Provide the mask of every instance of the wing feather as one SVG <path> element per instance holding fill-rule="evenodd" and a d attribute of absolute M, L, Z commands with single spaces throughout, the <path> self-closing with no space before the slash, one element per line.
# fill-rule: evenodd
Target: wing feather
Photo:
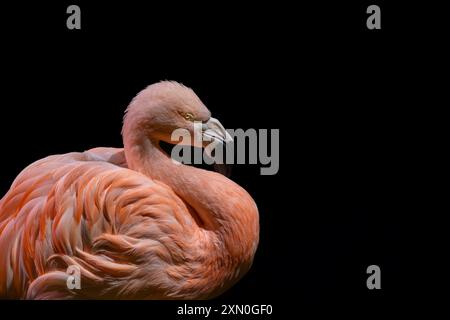
<path fill-rule="evenodd" d="M 176 264 L 190 259 L 195 260 L 195 240 L 180 241 L 179 237 L 194 237 L 198 230 L 183 201 L 167 186 L 127 168 L 121 149 L 98 148 L 84 153 L 73 153 L 45 158 L 29 166 L 16 178 L 9 191 L 0 202 L 0 248 L 4 253 L 0 255 L 0 296 L 27 298 L 113 297 L 137 294 L 147 297 L 157 297 L 172 286 L 175 293 L 177 281 L 171 281 L 170 273 L 162 274 L 164 264 Z M 79 266 L 83 282 L 89 289 L 78 291 L 67 289 L 65 271 L 69 265 Z M 138 277 L 143 278 L 142 270 L 149 274 L 141 289 L 132 280 Z M 186 247 L 189 242 L 193 244 L 191 248 Z"/>

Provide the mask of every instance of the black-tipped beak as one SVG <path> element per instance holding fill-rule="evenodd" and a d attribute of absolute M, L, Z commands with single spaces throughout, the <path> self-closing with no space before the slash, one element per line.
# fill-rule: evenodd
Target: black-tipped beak
<path fill-rule="evenodd" d="M 202 130 L 203 140 L 206 141 L 217 141 L 221 143 L 226 144 L 234 141 L 233 140 L 233 139 L 220 122 L 216 119 L 211 117 L 207 122 L 202 125 Z"/>

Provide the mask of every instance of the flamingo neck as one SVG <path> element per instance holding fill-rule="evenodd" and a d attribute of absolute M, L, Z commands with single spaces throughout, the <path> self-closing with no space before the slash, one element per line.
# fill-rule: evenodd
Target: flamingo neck
<path fill-rule="evenodd" d="M 211 230 L 217 230 L 219 227 L 217 221 L 229 221 L 227 216 L 221 209 L 210 213 L 206 210 L 208 206 L 208 201 L 213 201 L 216 196 L 207 191 L 202 186 L 202 181 L 207 181 L 210 177 L 208 171 L 188 166 L 174 162 L 160 147 L 158 141 L 150 139 L 146 137 L 141 137 L 133 142 L 130 147 L 125 146 L 125 152 L 129 168 L 168 185 L 172 190 L 190 206 L 201 219 L 200 225 L 206 229 Z"/>
<path fill-rule="evenodd" d="M 229 179 L 218 173 L 176 163 L 160 148 L 158 141 L 150 139 L 144 134 L 136 136 L 135 132 L 142 132 L 142 130 L 132 130 L 134 135 L 128 136 L 126 131 L 124 136 L 125 154 L 129 168 L 168 185 L 182 199 L 190 206 L 201 219 L 201 228 L 215 232 L 230 255 L 251 260 L 257 245 L 259 234 L 258 210 L 253 200 L 244 189 Z M 240 241 L 240 245 L 236 245 L 236 241 Z"/>

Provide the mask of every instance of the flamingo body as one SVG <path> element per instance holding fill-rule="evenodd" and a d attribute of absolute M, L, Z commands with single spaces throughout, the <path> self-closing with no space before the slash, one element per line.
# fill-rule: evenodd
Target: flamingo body
<path fill-rule="evenodd" d="M 174 163 L 157 146 L 156 142 L 167 138 L 168 128 L 181 127 L 191 128 L 184 118 L 167 121 L 167 114 L 158 119 L 158 110 L 189 111 L 209 119 L 208 111 L 190 89 L 173 82 L 162 82 L 148 87 L 138 95 L 129 106 L 123 130 L 125 148 L 96 148 L 85 152 L 51 156 L 35 162 L 21 172 L 0 202 L 0 297 L 28 299 L 62 299 L 85 298 L 118 299 L 204 299 L 217 296 L 238 281 L 250 269 L 257 246 L 259 233 L 258 211 L 253 200 L 244 189 L 220 174 Z M 68 266 L 76 266 L 81 273 L 81 289 L 68 289 Z"/>

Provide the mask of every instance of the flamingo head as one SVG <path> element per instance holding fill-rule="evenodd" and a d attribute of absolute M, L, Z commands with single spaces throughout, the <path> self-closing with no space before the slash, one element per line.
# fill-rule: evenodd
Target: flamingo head
<path fill-rule="evenodd" d="M 220 122 L 216 119 L 211 117 L 211 113 L 208 109 L 194 92 L 193 90 L 175 81 L 163 81 L 149 86 L 138 94 L 133 100 L 127 110 L 124 123 L 124 134 L 127 134 L 126 129 L 129 122 L 137 123 L 140 128 L 151 140 L 161 141 L 172 144 L 179 142 L 173 140 L 173 132 L 178 129 L 184 129 L 184 132 L 189 133 L 190 140 L 184 139 L 179 143 L 190 144 L 199 147 L 205 146 L 214 141 L 221 143 L 227 143 L 233 141 L 232 137 L 228 133 Z M 202 136 L 201 139 L 193 139 L 199 132 Z M 198 145 L 199 140 L 202 142 Z"/>

